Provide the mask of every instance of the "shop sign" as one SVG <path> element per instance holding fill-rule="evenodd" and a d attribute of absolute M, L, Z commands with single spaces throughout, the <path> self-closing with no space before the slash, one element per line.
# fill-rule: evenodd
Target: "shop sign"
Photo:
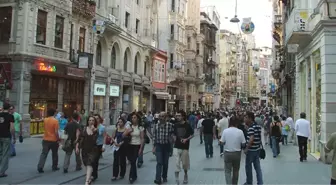
<path fill-rule="evenodd" d="M 71 76 L 80 77 L 84 77 L 85 75 L 85 73 L 83 69 L 80 69 L 71 67 L 67 67 L 67 75 Z"/>
<path fill-rule="evenodd" d="M 57 69 L 55 65 L 51 65 L 43 62 L 38 62 L 36 65 L 36 70 L 40 71 L 51 72 L 56 72 L 56 68 Z"/>
<path fill-rule="evenodd" d="M 120 89 L 120 87 L 115 85 L 110 85 L 110 96 L 113 97 L 119 97 Z"/>
<path fill-rule="evenodd" d="M 106 85 L 104 84 L 94 84 L 94 95 L 97 96 L 105 96 L 106 94 Z"/>

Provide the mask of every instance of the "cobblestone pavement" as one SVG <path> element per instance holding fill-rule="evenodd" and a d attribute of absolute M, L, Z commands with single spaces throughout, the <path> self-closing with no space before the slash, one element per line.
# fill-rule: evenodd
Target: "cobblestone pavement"
<path fill-rule="evenodd" d="M 21 184 L 79 184 L 84 184 L 84 171 L 75 172 L 74 155 L 72 158 L 68 174 L 63 174 L 61 170 L 56 172 L 51 172 L 51 154 L 49 154 L 44 170 L 44 174 L 37 173 L 37 165 L 41 149 L 41 137 L 35 138 L 26 138 L 23 143 L 17 143 L 17 156 L 10 159 L 9 169 L 7 171 L 8 177 L 0 179 L 0 184 L 8 184 L 12 185 Z M 272 157 L 271 150 L 268 146 L 265 146 L 267 154 L 266 159 L 261 161 L 264 180 L 264 184 L 329 184 L 330 174 L 330 165 L 325 165 L 309 155 L 308 162 L 301 163 L 298 159 L 298 150 L 296 146 L 290 145 L 286 146 L 281 146 L 281 153 L 279 157 L 275 159 Z M 204 145 L 199 144 L 199 135 L 192 139 L 190 150 L 191 166 L 189 174 L 189 184 L 225 184 L 224 173 L 224 164 L 223 159 L 219 155 L 219 147 L 216 140 L 214 143 L 214 158 L 208 159 L 205 158 Z M 156 162 L 154 155 L 151 153 L 152 145 L 148 144 L 145 148 L 144 164 L 142 168 L 138 169 L 138 179 L 134 184 L 153 184 Z M 111 153 L 106 152 L 100 162 L 99 179 L 93 184 L 128 184 L 127 178 L 123 180 L 114 182 L 110 182 L 112 171 L 112 164 L 113 158 Z M 175 184 L 174 173 L 175 162 L 174 158 L 170 158 L 168 180 L 168 184 Z M 239 185 L 245 182 L 244 157 L 244 153 L 243 155 L 240 172 Z M 59 149 L 59 167 L 63 168 L 64 152 Z M 107 132 L 111 133 L 113 128 L 109 127 Z"/>

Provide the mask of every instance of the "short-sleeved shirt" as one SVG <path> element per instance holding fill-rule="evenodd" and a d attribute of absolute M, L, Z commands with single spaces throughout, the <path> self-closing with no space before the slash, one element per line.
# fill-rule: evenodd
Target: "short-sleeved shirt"
<path fill-rule="evenodd" d="M 194 132 L 190 124 L 186 123 L 183 124 L 177 123 L 174 126 L 174 134 L 176 137 L 176 139 L 174 147 L 178 149 L 190 150 L 189 149 L 190 143 L 189 139 L 187 142 L 183 143 L 180 141 L 183 139 L 185 139 L 193 135 L 194 133 Z"/>
<path fill-rule="evenodd" d="M 258 151 L 261 147 L 261 126 L 256 123 L 254 123 L 248 128 L 247 135 L 247 142 L 249 142 L 251 136 L 254 136 L 254 140 L 252 145 L 251 146 L 248 150 L 251 151 Z"/>
<path fill-rule="evenodd" d="M 20 130 L 20 123 L 22 119 L 22 118 L 20 114 L 16 112 L 13 113 L 14 121 L 14 127 L 16 132 L 19 132 Z"/>
<path fill-rule="evenodd" d="M 51 141 L 56 142 L 58 139 L 57 135 L 58 133 L 59 127 L 58 120 L 53 117 L 49 117 L 44 119 L 44 135 L 43 140 L 47 141 Z"/>
<path fill-rule="evenodd" d="M 246 143 L 245 137 L 243 133 L 240 129 L 234 127 L 231 127 L 224 129 L 222 133 L 221 134 L 221 138 L 220 140 L 223 144 L 224 142 L 224 151 L 228 152 L 232 152 L 241 151 L 242 145 Z"/>
<path fill-rule="evenodd" d="M 141 136 L 140 136 L 142 131 L 144 131 L 144 127 L 140 126 L 134 126 L 132 125 L 133 132 L 131 132 L 131 140 L 129 144 L 134 145 L 141 145 Z"/>
<path fill-rule="evenodd" d="M 0 138 L 9 138 L 11 137 L 10 124 L 14 122 L 14 116 L 11 114 L 7 112 L 4 112 L 0 113 Z"/>
<path fill-rule="evenodd" d="M 210 119 L 205 119 L 202 121 L 203 133 L 206 134 L 212 134 L 210 135 L 214 134 L 213 132 L 213 128 L 215 125 L 215 124 L 214 120 Z"/>
<path fill-rule="evenodd" d="M 98 133 L 97 140 L 96 144 L 99 145 L 103 145 L 104 143 L 104 137 L 105 133 L 106 129 L 105 131 L 105 126 L 101 124 L 99 124 L 98 129 Z"/>
<path fill-rule="evenodd" d="M 78 129 L 80 130 L 81 128 L 79 124 L 80 123 L 74 122 L 70 122 L 65 126 L 64 130 L 67 135 L 68 135 L 68 139 L 72 140 L 70 141 L 75 141 L 76 139 L 76 134 Z"/>

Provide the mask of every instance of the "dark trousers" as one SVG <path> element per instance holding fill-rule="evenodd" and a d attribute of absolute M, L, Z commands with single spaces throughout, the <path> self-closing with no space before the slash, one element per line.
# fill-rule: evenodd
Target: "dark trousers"
<path fill-rule="evenodd" d="M 115 151 L 114 153 L 113 170 L 113 177 L 124 177 L 126 172 L 126 150 L 125 146 L 121 146 L 118 151 Z"/>
<path fill-rule="evenodd" d="M 307 159 L 307 142 L 308 138 L 306 137 L 301 136 L 297 136 L 298 140 L 299 152 L 300 156 L 300 160 L 304 160 Z"/>
<path fill-rule="evenodd" d="M 169 157 L 171 150 L 171 145 L 169 144 L 156 144 L 155 147 L 156 158 L 157 162 L 156 169 L 156 174 L 155 179 L 160 182 L 161 182 L 161 176 L 163 179 L 167 179 L 168 167 L 169 161 Z"/>
<path fill-rule="evenodd" d="M 336 180 L 335 180 L 331 178 L 330 185 L 336 185 Z"/>
<path fill-rule="evenodd" d="M 136 162 L 137 160 L 140 147 L 140 145 L 133 145 L 129 144 L 127 147 L 127 157 L 130 162 L 131 167 L 130 168 L 129 179 L 136 180 L 137 178 L 137 167 Z"/>
<path fill-rule="evenodd" d="M 204 143 L 203 142 L 203 134 L 204 133 L 200 132 L 200 144 Z"/>
<path fill-rule="evenodd" d="M 220 153 L 221 155 L 224 151 L 224 144 L 220 143 Z"/>
<path fill-rule="evenodd" d="M 53 141 L 49 141 L 43 140 L 42 143 L 42 153 L 41 153 L 37 168 L 39 169 L 43 169 L 49 152 L 51 149 L 52 155 L 52 168 L 55 169 L 58 167 L 58 147 L 59 147 L 58 143 Z"/>
<path fill-rule="evenodd" d="M 93 168 L 92 175 L 93 178 L 98 178 L 98 173 L 99 161 L 102 154 L 102 145 L 97 145 L 97 148 L 95 156 L 95 160 L 92 167 Z"/>
<path fill-rule="evenodd" d="M 208 156 L 212 157 L 213 155 L 213 135 L 211 134 L 204 134 L 204 142 L 206 157 L 210 157 Z"/>

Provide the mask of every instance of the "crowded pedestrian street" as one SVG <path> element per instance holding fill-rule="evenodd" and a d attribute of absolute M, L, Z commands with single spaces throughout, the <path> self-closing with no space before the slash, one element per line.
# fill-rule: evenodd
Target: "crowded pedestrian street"
<path fill-rule="evenodd" d="M 281 146 L 281 152 L 278 158 L 272 158 L 272 152 L 269 146 L 265 147 L 267 156 L 265 160 L 261 160 L 261 164 L 264 180 L 264 184 L 328 184 L 330 181 L 330 166 L 322 163 L 318 161 L 309 154 L 307 162 L 299 162 L 297 146 L 290 144 L 287 146 Z M 65 174 L 61 171 L 52 172 L 50 156 L 46 162 L 45 169 L 45 173 L 41 174 L 37 173 L 36 168 L 36 162 L 39 156 L 41 148 L 41 138 L 30 138 L 25 140 L 24 144 L 17 144 L 17 156 L 10 159 L 11 167 L 7 170 L 8 178 L 4 178 L 0 180 L 0 184 L 7 184 L 11 185 L 18 184 L 82 184 L 85 179 L 85 170 L 79 171 L 75 171 L 75 160 L 73 155 L 69 169 L 69 173 Z M 219 153 L 219 147 L 214 140 L 214 154 L 213 158 L 206 158 L 204 150 L 204 144 L 200 144 L 198 134 L 191 140 L 190 151 L 190 161 L 189 184 L 225 184 L 224 169 L 224 162 Z M 138 180 L 133 184 L 152 184 L 155 176 L 155 170 L 156 162 L 155 157 L 152 152 L 152 143 L 145 145 L 144 154 L 144 164 L 138 171 Z M 107 150 L 100 161 L 99 174 L 99 178 L 93 184 L 128 184 L 128 178 L 111 182 L 112 172 L 112 167 L 113 155 Z M 175 184 L 174 175 L 175 161 L 174 156 L 169 159 L 168 184 Z M 242 158 L 238 184 L 243 184 L 245 180 L 244 158 Z M 59 167 L 63 167 L 64 152 L 59 152 Z M 254 184 L 256 184 L 255 173 L 254 174 Z M 129 164 L 126 171 L 128 175 Z"/>

